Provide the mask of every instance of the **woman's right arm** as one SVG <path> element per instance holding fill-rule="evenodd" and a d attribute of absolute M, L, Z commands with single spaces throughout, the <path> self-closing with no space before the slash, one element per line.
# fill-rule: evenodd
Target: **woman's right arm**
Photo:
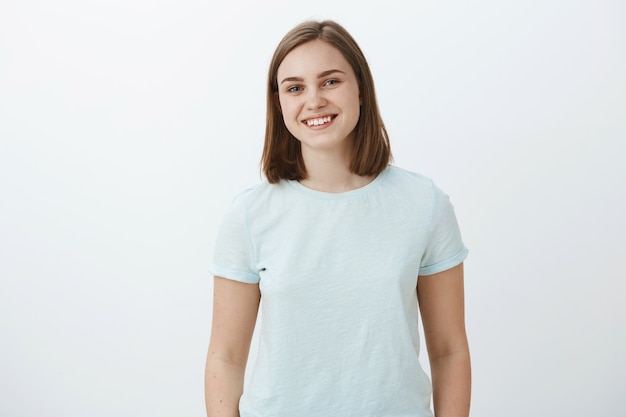
<path fill-rule="evenodd" d="M 220 277 L 215 277 L 214 282 L 212 327 L 205 372 L 205 396 L 207 417 L 239 417 L 238 404 L 243 391 L 244 375 L 251 341 L 257 317 L 260 299 L 260 293 L 258 284 L 248 284 Z"/>

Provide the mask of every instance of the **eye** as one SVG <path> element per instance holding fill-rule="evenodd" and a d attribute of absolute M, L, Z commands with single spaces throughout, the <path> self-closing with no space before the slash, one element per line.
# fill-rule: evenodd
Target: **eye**
<path fill-rule="evenodd" d="M 339 84 L 340 81 L 336 79 L 329 79 L 331 80 L 327 80 L 324 84 L 326 86 L 333 86 Z"/>
<path fill-rule="evenodd" d="M 292 86 L 287 89 L 287 92 L 292 93 L 297 93 L 301 91 L 303 89 L 299 86 Z"/>

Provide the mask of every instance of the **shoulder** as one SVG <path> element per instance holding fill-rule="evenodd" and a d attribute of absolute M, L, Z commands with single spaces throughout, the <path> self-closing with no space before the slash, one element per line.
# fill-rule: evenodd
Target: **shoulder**
<path fill-rule="evenodd" d="M 388 176 L 396 181 L 402 182 L 406 182 L 416 186 L 420 186 L 431 187 L 433 182 L 432 179 L 422 174 L 415 172 L 393 165 L 389 165 L 388 170 Z"/>
<path fill-rule="evenodd" d="M 387 191 L 396 203 L 412 203 L 435 211 L 440 205 L 449 203 L 449 196 L 440 188 L 437 185 L 433 179 L 420 173 L 410 171 L 396 166 L 390 165 L 387 171 L 386 181 L 384 181 Z"/>
<path fill-rule="evenodd" d="M 430 195 L 436 187 L 432 179 L 431 178 L 416 172 L 413 172 L 397 166 L 390 165 L 387 170 L 386 179 L 385 184 L 389 187 L 396 189 L 400 192 L 407 193 L 410 195 Z"/>
<path fill-rule="evenodd" d="M 259 183 L 248 187 L 244 189 L 235 195 L 232 202 L 232 205 L 246 211 L 265 208 L 268 209 L 273 205 L 282 200 L 292 187 L 285 180 L 275 184 L 270 183 L 266 180 L 264 180 Z"/>

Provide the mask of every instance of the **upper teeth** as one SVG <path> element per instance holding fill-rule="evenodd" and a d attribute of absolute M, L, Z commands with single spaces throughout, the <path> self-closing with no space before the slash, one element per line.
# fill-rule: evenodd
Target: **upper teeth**
<path fill-rule="evenodd" d="M 316 126 L 321 125 L 327 123 L 331 121 L 331 116 L 327 116 L 322 118 L 312 119 L 306 120 L 307 125 L 310 126 Z"/>

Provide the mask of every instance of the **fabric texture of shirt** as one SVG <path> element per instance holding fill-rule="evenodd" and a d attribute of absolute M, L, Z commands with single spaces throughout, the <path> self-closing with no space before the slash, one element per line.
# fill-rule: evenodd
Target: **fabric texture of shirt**
<path fill-rule="evenodd" d="M 342 193 L 324 193 L 307 188 L 296 181 L 282 181 L 277 184 L 262 183 L 239 194 L 223 218 L 218 235 L 210 271 L 213 275 L 252 284 L 258 283 L 261 293 L 261 316 L 258 357 L 239 404 L 241 417 L 430 417 L 431 385 L 418 360 L 420 347 L 416 290 L 418 276 L 435 274 L 460 264 L 467 255 L 450 199 L 427 177 L 390 165 L 371 182 L 362 188 Z"/>

